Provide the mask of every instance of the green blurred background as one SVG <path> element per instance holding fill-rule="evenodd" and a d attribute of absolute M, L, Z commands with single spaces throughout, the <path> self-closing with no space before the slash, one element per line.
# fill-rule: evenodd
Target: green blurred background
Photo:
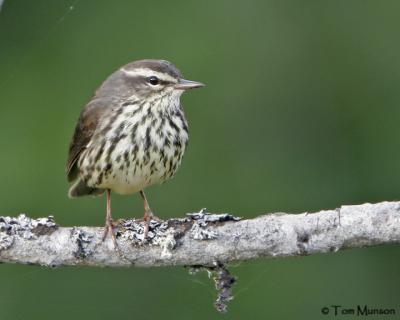
<path fill-rule="evenodd" d="M 0 173 L 1 215 L 16 215 L 23 212 L 35 217 L 53 214 L 61 225 L 104 225 L 105 198 L 68 199 L 64 169 L 68 145 L 79 113 L 98 85 L 119 66 L 136 59 L 161 58 L 173 61 L 187 78 L 204 82 L 208 87 L 183 96 L 191 132 L 191 142 L 176 178 L 162 186 L 148 188 L 148 198 L 156 214 L 164 219 L 207 207 L 211 212 L 228 212 L 248 218 L 275 211 L 303 212 L 366 202 L 400 199 L 400 107 L 400 82 L 399 1 L 354 0 L 350 1 L 207 1 L 5 0 L 0 16 Z M 0 265 L 0 319 L 180 319 L 328 319 L 320 313 L 322 306 L 336 304 L 351 308 L 361 303 L 374 307 L 398 308 L 400 281 L 400 250 L 396 245 L 305 257 L 257 261 L 232 265 L 231 270 L 239 279 L 228 315 L 219 315 L 212 306 L 215 295 L 212 282 L 203 274 L 191 276 L 182 268 L 124 269 L 68 268 L 48 269 L 30 266 Z M 114 196 L 114 217 L 140 217 L 143 212 L 138 194 L 127 197 Z"/>

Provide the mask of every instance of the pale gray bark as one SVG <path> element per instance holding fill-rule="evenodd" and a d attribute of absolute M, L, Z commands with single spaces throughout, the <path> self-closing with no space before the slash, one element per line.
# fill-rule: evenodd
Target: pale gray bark
<path fill-rule="evenodd" d="M 172 219 L 162 223 L 152 221 L 152 228 L 147 241 L 143 241 L 143 225 L 133 220 L 124 221 L 117 228 L 118 233 L 117 238 L 122 255 L 115 251 L 111 240 L 107 238 L 105 242 L 101 242 L 103 227 L 58 227 L 51 218 L 31 219 L 22 214 L 18 218 L 0 217 L 0 262 L 28 263 L 49 266 L 78 265 L 103 266 L 138 266 L 142 267 L 184 265 L 212 266 L 216 263 L 225 263 L 265 257 L 280 257 L 304 255 L 337 251 L 343 249 L 396 243 L 400 243 L 400 202 L 381 202 L 383 203 L 345 206 L 335 210 L 329 210 L 313 213 L 291 214 L 279 213 L 264 215 L 253 219 L 241 220 L 225 214 L 221 215 L 198 213 L 189 215 L 183 219 Z"/>

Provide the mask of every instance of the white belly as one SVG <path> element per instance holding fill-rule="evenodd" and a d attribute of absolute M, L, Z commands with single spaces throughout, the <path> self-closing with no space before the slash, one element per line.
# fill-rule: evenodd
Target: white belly
<path fill-rule="evenodd" d="M 143 148 L 139 148 L 135 157 L 132 152 L 133 147 L 123 143 L 119 143 L 112 156 L 113 162 L 118 164 L 111 168 L 108 174 L 104 174 L 103 181 L 95 187 L 109 189 L 117 193 L 124 194 L 129 194 L 137 192 L 149 186 L 157 183 L 161 183 L 173 176 L 180 163 L 181 157 L 178 159 L 173 157 L 173 151 L 169 150 L 165 152 L 168 159 L 165 163 L 165 166 L 160 153 L 150 152 L 147 160 Z M 125 161 L 122 156 L 128 151 L 129 155 L 129 160 Z M 118 155 L 122 155 L 119 162 L 117 162 Z M 178 160 L 180 162 L 176 164 L 174 171 L 173 167 Z M 173 159 L 171 163 L 170 163 L 169 159 Z"/>

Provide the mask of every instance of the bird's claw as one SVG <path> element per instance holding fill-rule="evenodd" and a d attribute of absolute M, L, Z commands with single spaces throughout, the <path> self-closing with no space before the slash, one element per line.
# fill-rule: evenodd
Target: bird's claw
<path fill-rule="evenodd" d="M 158 221 L 158 222 L 163 220 L 153 214 L 151 211 L 146 211 L 143 217 L 144 227 L 144 234 L 143 239 L 146 240 L 147 238 L 150 226 L 150 222 L 153 220 Z"/>
<path fill-rule="evenodd" d="M 114 228 L 117 226 L 115 225 L 112 219 L 106 219 L 106 224 L 104 230 L 104 232 L 102 238 L 102 242 L 104 242 L 107 237 L 108 233 L 109 234 L 113 242 L 115 250 L 119 253 L 120 251 L 116 238 L 114 231 Z"/>

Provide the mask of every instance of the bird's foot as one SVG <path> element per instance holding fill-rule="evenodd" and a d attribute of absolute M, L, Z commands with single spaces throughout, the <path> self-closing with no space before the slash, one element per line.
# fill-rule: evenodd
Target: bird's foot
<path fill-rule="evenodd" d="M 148 234 L 151 220 L 161 221 L 163 220 L 153 214 L 151 211 L 146 211 L 143 217 L 144 227 L 144 240 L 147 239 Z"/>
<path fill-rule="evenodd" d="M 116 238 L 114 231 L 115 225 L 112 219 L 108 219 L 107 217 L 106 222 L 104 229 L 104 232 L 102 238 L 102 242 L 104 242 L 107 237 L 108 233 L 109 234 L 113 242 L 115 250 L 119 253 L 120 253 L 120 251 Z"/>

